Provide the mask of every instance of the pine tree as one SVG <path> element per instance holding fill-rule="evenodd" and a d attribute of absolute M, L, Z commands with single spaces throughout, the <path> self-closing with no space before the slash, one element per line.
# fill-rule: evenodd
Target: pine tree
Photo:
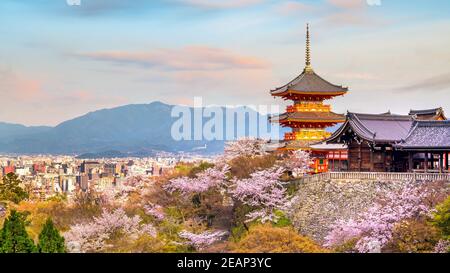
<path fill-rule="evenodd" d="M 25 227 L 27 223 L 26 219 L 27 215 L 25 213 L 21 213 L 14 210 L 12 210 L 10 215 L 5 221 L 3 227 L 0 232 L 0 253 L 32 253 L 37 251 L 36 247 L 26 231 Z"/>
<path fill-rule="evenodd" d="M 40 253 L 65 253 L 66 251 L 64 242 L 64 238 L 59 234 L 59 231 L 55 227 L 52 220 L 48 218 L 42 229 L 41 233 L 39 234 L 39 238 L 38 249 Z"/>
<path fill-rule="evenodd" d="M 29 198 L 28 194 L 25 190 L 20 187 L 21 182 L 17 175 L 14 174 L 14 173 L 10 173 L 3 177 L 3 181 L 0 181 L 0 200 L 5 200 L 13 202 L 17 204 L 18 203 L 23 200 Z"/>

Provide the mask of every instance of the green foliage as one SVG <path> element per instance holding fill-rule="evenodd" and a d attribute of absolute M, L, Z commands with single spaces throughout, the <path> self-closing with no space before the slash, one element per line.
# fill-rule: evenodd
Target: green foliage
<path fill-rule="evenodd" d="M 26 219 L 28 213 L 22 213 L 12 210 L 10 215 L 5 221 L 2 229 L 0 232 L 0 253 L 33 253 L 38 251 L 33 241 L 29 236 L 25 228 L 28 223 Z"/>
<path fill-rule="evenodd" d="M 57 194 L 51 197 L 46 199 L 47 201 L 62 202 L 66 202 L 67 200 L 67 196 L 68 195 L 64 194 L 57 193 Z"/>
<path fill-rule="evenodd" d="M 197 174 L 202 172 L 210 168 L 214 167 L 214 164 L 207 162 L 203 162 L 203 160 L 200 164 L 191 168 L 188 175 L 189 177 L 194 178 Z"/>
<path fill-rule="evenodd" d="M 231 229 L 231 234 L 230 238 L 233 242 L 237 242 L 241 239 L 246 235 L 248 231 L 245 225 L 241 224 L 242 225 L 234 226 Z"/>
<path fill-rule="evenodd" d="M 18 177 L 18 176 L 13 173 L 10 173 L 3 177 L 3 181 L 0 184 L 0 200 L 4 200 L 13 202 L 17 204 L 21 201 L 28 198 L 29 196 L 27 192 L 23 189 L 20 186 L 21 182 Z"/>
<path fill-rule="evenodd" d="M 278 218 L 279 217 L 277 222 L 271 224 L 275 227 L 285 227 L 292 226 L 292 223 L 290 219 L 281 211 L 276 211 L 275 214 Z"/>
<path fill-rule="evenodd" d="M 253 223 L 246 223 L 247 218 L 246 216 L 250 211 L 251 213 L 252 209 L 250 206 L 244 205 L 239 202 L 234 203 L 233 214 L 233 218 L 231 232 L 231 237 L 232 241 L 237 242 L 244 236 L 246 235 L 248 231 L 250 226 Z"/>
<path fill-rule="evenodd" d="M 48 218 L 42 229 L 41 233 L 39 234 L 39 238 L 38 249 L 40 253 L 65 253 L 66 251 L 64 242 L 64 238 L 60 235 L 58 230 L 55 227 L 51 218 Z"/>
<path fill-rule="evenodd" d="M 441 230 L 442 234 L 445 239 L 450 240 L 450 196 L 448 196 L 446 200 L 442 203 L 436 207 L 436 210 L 433 215 L 432 224 Z"/>

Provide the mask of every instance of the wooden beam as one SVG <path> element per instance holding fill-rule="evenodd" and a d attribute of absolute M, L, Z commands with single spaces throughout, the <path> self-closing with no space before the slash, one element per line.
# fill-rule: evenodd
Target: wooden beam
<path fill-rule="evenodd" d="M 409 172 L 413 172 L 413 152 L 408 152 L 408 166 Z"/>
<path fill-rule="evenodd" d="M 424 164 L 425 172 L 428 172 L 428 154 L 429 153 L 425 152 L 425 159 Z"/>
<path fill-rule="evenodd" d="M 359 172 L 363 171 L 362 170 L 362 143 L 363 142 L 359 143 L 359 149 L 358 147 L 359 157 L 358 155 L 359 159 Z"/>
<path fill-rule="evenodd" d="M 439 155 L 439 172 L 442 173 L 444 169 L 444 155 L 445 154 L 441 153 Z"/>
<path fill-rule="evenodd" d="M 342 158 L 341 151 L 339 151 L 339 155 L 338 166 L 338 171 L 341 171 Z"/>
<path fill-rule="evenodd" d="M 445 152 L 445 163 L 446 161 L 445 166 L 445 170 L 448 171 L 449 171 L 449 153 L 447 152 Z"/>
<path fill-rule="evenodd" d="M 374 150 L 371 146 L 370 149 L 370 165 L 371 163 L 370 169 L 372 173 L 374 170 L 374 160 L 373 156 L 374 154 Z"/>
<path fill-rule="evenodd" d="M 430 153 L 430 158 L 431 164 L 430 169 L 433 170 L 434 168 L 434 164 L 435 160 L 434 155 L 433 153 Z"/>

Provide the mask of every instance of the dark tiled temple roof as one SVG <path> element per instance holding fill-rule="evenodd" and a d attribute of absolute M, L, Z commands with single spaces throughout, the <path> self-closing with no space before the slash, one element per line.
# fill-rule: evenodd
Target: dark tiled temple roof
<path fill-rule="evenodd" d="M 368 141 L 382 143 L 391 143 L 399 141 L 407 136 L 413 122 L 413 117 L 408 115 L 396 115 L 388 113 L 380 114 L 364 114 L 348 112 L 346 122 L 326 141 L 332 141 L 336 139 L 350 127 L 359 137 Z"/>
<path fill-rule="evenodd" d="M 440 108 L 429 109 L 421 110 L 410 110 L 409 115 L 415 116 L 417 119 L 426 120 L 434 120 L 439 118 L 440 117 L 445 120 L 446 118 L 442 107 L 438 107 Z"/>
<path fill-rule="evenodd" d="M 294 120 L 305 121 L 313 121 L 311 122 L 318 121 L 326 121 L 337 122 L 337 123 L 346 121 L 345 120 L 345 116 L 340 114 L 337 114 L 333 112 L 289 112 L 276 116 L 275 116 L 270 119 L 273 121 Z"/>
<path fill-rule="evenodd" d="M 324 94 L 333 93 L 347 93 L 348 89 L 341 86 L 335 85 L 327 81 L 318 75 L 312 70 L 304 69 L 303 73 L 287 84 L 281 87 L 271 90 L 271 95 L 279 95 L 284 93 L 288 90 L 292 92 L 317 94 L 326 93 Z"/>
<path fill-rule="evenodd" d="M 418 120 L 413 123 L 413 125 L 411 129 L 406 137 L 398 143 L 393 146 L 399 149 L 410 150 L 450 150 L 450 120 L 442 121 L 422 121 Z"/>
<path fill-rule="evenodd" d="M 442 108 L 435 108 L 433 109 L 417 110 L 410 110 L 409 115 L 424 114 L 435 114 L 440 111 L 442 111 Z"/>

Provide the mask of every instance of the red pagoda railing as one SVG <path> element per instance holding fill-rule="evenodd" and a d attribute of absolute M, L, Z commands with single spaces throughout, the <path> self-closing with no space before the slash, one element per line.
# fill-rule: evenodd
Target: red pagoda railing
<path fill-rule="evenodd" d="M 284 138 L 286 140 L 295 140 L 296 138 L 296 134 L 294 133 L 285 133 Z"/>
<path fill-rule="evenodd" d="M 320 104 L 315 104 L 307 103 L 305 104 L 298 104 L 287 106 L 286 111 L 286 112 L 290 113 L 295 112 L 329 112 L 331 111 L 331 107 L 330 105 Z"/>

